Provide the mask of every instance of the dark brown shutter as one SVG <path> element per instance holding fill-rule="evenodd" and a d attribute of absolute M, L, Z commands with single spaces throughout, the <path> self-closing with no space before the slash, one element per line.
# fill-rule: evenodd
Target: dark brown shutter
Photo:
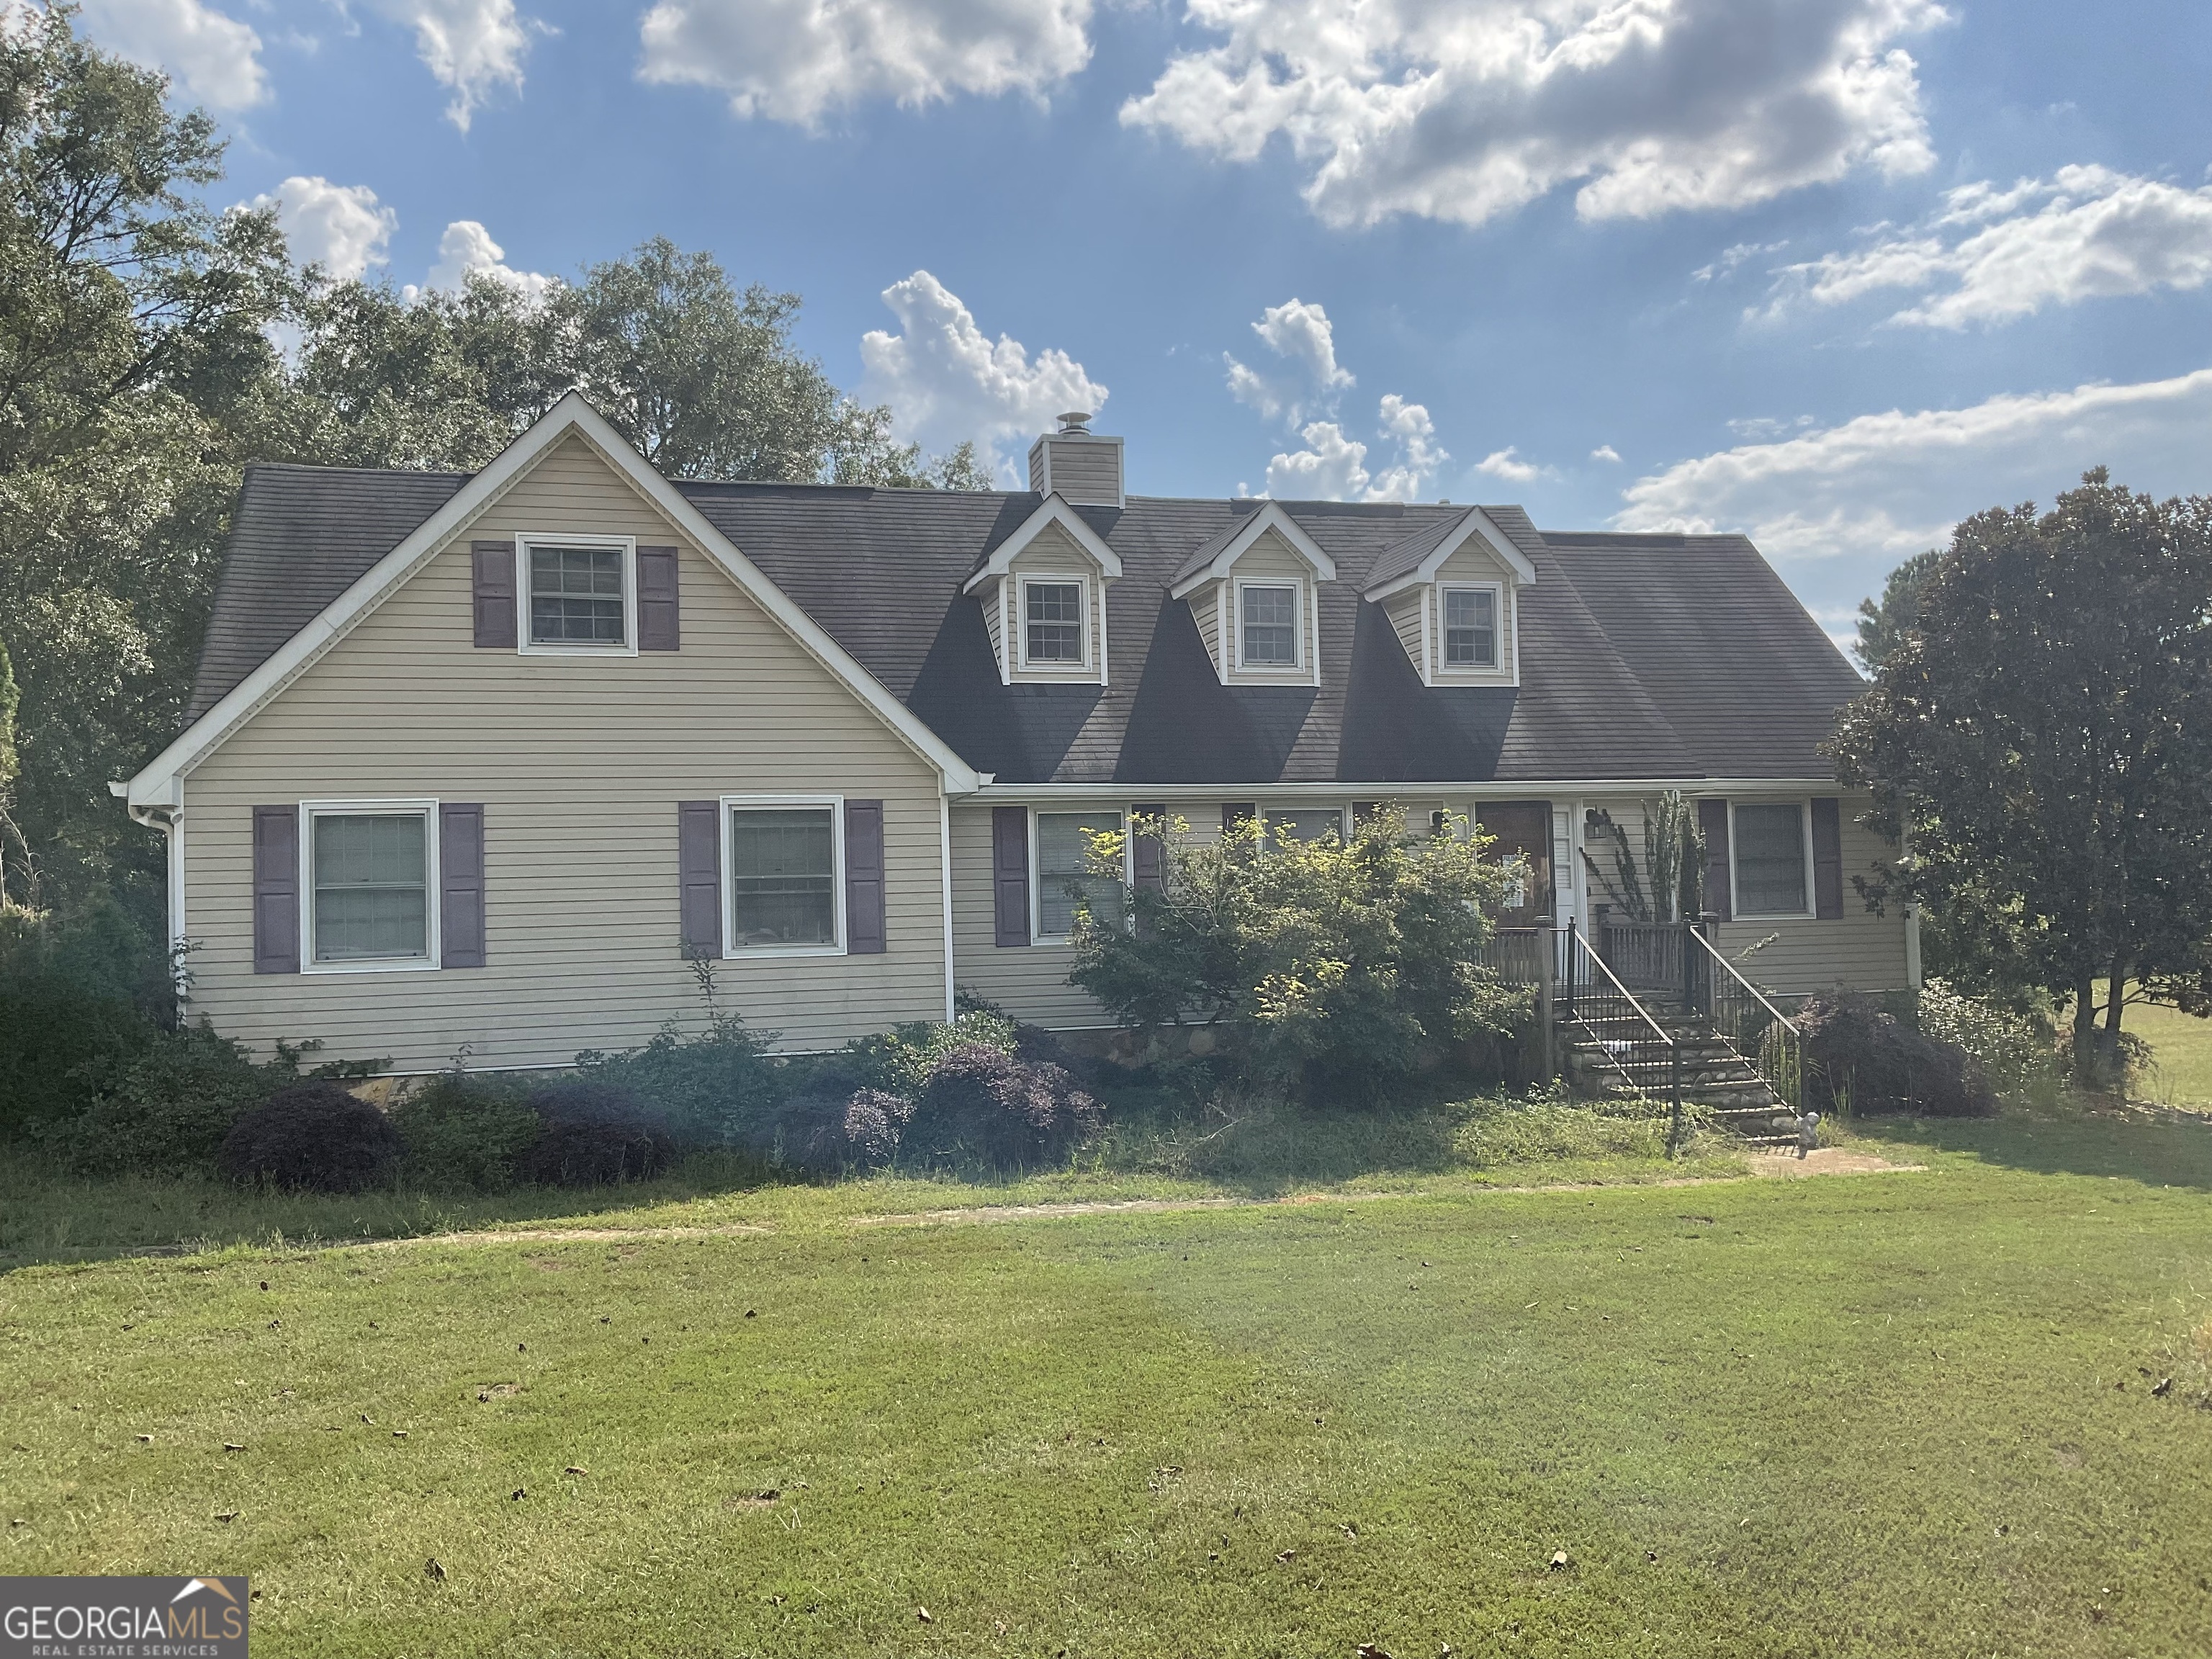
<path fill-rule="evenodd" d="M 680 647 L 678 592 L 678 549 L 672 547 L 641 547 L 636 550 L 638 648 L 641 651 L 678 651 Z"/>
<path fill-rule="evenodd" d="M 1840 920 L 1844 914 L 1842 856 L 1840 837 L 1839 800 L 1836 798 L 1814 798 L 1811 802 L 1811 829 L 1816 918 L 1825 920 Z"/>
<path fill-rule="evenodd" d="M 1138 832 L 1132 836 L 1132 859 L 1133 884 L 1136 888 L 1158 891 L 1164 891 L 1164 850 L 1163 838 L 1157 833 Z M 1137 805 L 1132 808 L 1132 818 L 1164 818 L 1167 808 L 1161 803 Z"/>
<path fill-rule="evenodd" d="M 440 813 L 441 966 L 449 969 L 483 968 L 486 957 L 482 805 L 441 804 Z"/>
<path fill-rule="evenodd" d="M 252 809 L 252 886 L 253 970 L 256 974 L 295 973 L 300 971 L 299 811 L 297 805 L 258 806 Z"/>
<path fill-rule="evenodd" d="M 1729 804 L 1725 799 L 1706 799 L 1698 801 L 1699 830 L 1706 847 L 1705 908 L 1717 914 L 1722 921 L 1732 920 L 1733 913 L 1730 873 Z"/>
<path fill-rule="evenodd" d="M 717 799 L 679 802 L 679 891 L 683 955 L 687 958 L 721 957 L 722 951 L 720 837 L 720 804 Z"/>
<path fill-rule="evenodd" d="M 1355 800 L 1352 805 L 1352 825 L 1355 833 L 1380 811 L 1382 803 L 1371 800 L 1364 801 Z"/>
<path fill-rule="evenodd" d="M 879 800 L 850 800 L 846 803 L 845 860 L 848 951 L 854 954 L 883 954 L 887 949 L 883 803 Z"/>
<path fill-rule="evenodd" d="M 1028 946 L 1030 943 L 1029 920 L 1028 809 L 1018 805 L 993 807 L 993 860 L 994 908 L 994 944 L 1000 947 Z"/>
<path fill-rule="evenodd" d="M 474 646 L 477 648 L 515 650 L 518 642 L 515 581 L 517 551 L 514 541 L 472 541 Z"/>
<path fill-rule="evenodd" d="M 1222 828 L 1224 836 L 1234 835 L 1257 816 L 1257 806 L 1251 803 L 1231 803 L 1224 805 L 1221 810 Z"/>

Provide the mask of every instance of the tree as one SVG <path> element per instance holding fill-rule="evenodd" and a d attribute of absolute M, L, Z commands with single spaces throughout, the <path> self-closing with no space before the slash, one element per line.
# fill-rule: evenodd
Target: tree
<path fill-rule="evenodd" d="M 2032 505 L 1988 511 L 1964 522 L 1917 589 L 1918 613 L 1885 651 L 1872 688 L 1844 714 L 1834 746 L 1842 777 L 1874 791 L 1873 828 L 1908 847 L 1900 867 L 1865 884 L 1875 898 L 1913 898 L 2043 989 L 2073 998 L 2075 1063 L 2087 1074 L 2114 1048 L 2131 995 L 2185 1001 L 2201 994 L 2212 921 L 2212 498 L 2156 501 L 2111 484 L 2100 468 L 2039 518 Z M 2107 981 L 2103 1043 L 2095 1033 L 2095 981 Z"/>
<path fill-rule="evenodd" d="M 16 738 L 21 769 L 11 812 L 30 852 L 0 874 L 15 897 L 42 866 L 48 899 L 136 892 L 158 918 L 159 858 L 106 798 L 106 780 L 173 729 L 215 568 L 219 522 L 235 477 L 227 423 L 256 398 L 277 361 L 264 331 L 286 304 L 293 280 L 270 215 L 214 213 L 198 193 L 218 175 L 222 147 L 204 115 L 169 111 L 163 80 L 77 40 L 71 7 L 18 11 L 0 31 L 0 637 L 20 680 Z"/>
<path fill-rule="evenodd" d="M 1136 832 L 1161 837 L 1163 884 L 1131 888 L 1115 879 L 1084 884 L 1070 981 L 1092 993 L 1120 1023 L 1144 1030 L 1194 1024 L 1224 1028 L 1231 1058 L 1251 1083 L 1370 1099 L 1460 1041 L 1503 1029 L 1517 1003 L 1481 958 L 1511 877 L 1504 866 L 1484 857 L 1485 836 L 1401 834 L 1397 814 L 1370 814 L 1348 842 L 1330 834 L 1308 843 L 1269 835 L 1259 819 L 1212 841 L 1195 840 L 1182 820 L 1138 823 Z M 1121 835 L 1094 836 L 1094 871 L 1115 878 L 1123 868 Z"/>
<path fill-rule="evenodd" d="M 1881 600 L 1863 599 L 1858 606 L 1855 654 L 1868 673 L 1878 672 L 1918 622 L 1921 592 L 1940 560 L 1940 553 L 1933 550 L 1905 558 L 1888 573 Z"/>

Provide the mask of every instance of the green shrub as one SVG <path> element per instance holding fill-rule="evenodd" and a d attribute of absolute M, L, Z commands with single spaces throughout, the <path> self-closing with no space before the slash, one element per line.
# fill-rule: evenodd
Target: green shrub
<path fill-rule="evenodd" d="M 916 1093 L 925 1087 L 940 1060 L 956 1048 L 979 1044 L 1011 1054 L 1017 1051 L 1023 1027 L 995 1008 L 970 1008 L 959 1012 L 954 1023 L 915 1022 L 896 1024 L 890 1032 L 854 1040 L 843 1053 L 866 1085 L 895 1092 Z"/>
<path fill-rule="evenodd" d="M 48 1122 L 40 1138 L 75 1167 L 90 1173 L 143 1172 L 176 1174 L 210 1168 L 240 1116 L 297 1078 L 293 1054 L 265 1065 L 253 1063 L 244 1047 L 204 1025 L 149 1032 L 137 1049 L 113 1060 L 112 1080 L 75 1116 Z"/>
<path fill-rule="evenodd" d="M 2027 1100 L 2052 1091 L 2060 1083 L 2060 1066 L 2056 1033 L 2049 1020 L 1960 993 L 1940 979 L 1929 979 L 1917 998 L 1917 1024 L 1923 1036 L 1959 1047 L 1978 1064 L 1996 1091 L 2008 1099 Z"/>
<path fill-rule="evenodd" d="M 331 1080 L 313 1080 L 289 1085 L 239 1117 L 224 1139 L 217 1157 L 221 1171 L 238 1181 L 262 1181 L 282 1187 L 341 1194 L 387 1184 L 396 1172 L 403 1149 L 396 1129 L 381 1110 Z"/>
<path fill-rule="evenodd" d="M 390 1115 L 403 1144 L 403 1173 L 409 1184 L 425 1188 L 484 1192 L 497 1191 L 515 1182 L 522 1162 L 538 1137 L 541 1122 L 515 1085 L 455 1073 L 444 1073 L 410 1091 L 395 1103 Z"/>
<path fill-rule="evenodd" d="M 98 906 L 70 922 L 0 902 L 0 1139 L 62 1122 L 85 1110 L 113 1083 L 132 1058 L 157 1040 L 170 1009 L 158 983 L 159 963 L 118 907 Z"/>
<path fill-rule="evenodd" d="M 1330 833 L 1310 843 L 1267 836 L 1260 821 L 1202 843 L 1180 819 L 1136 827 L 1163 837 L 1164 886 L 1136 890 L 1122 884 L 1123 836 L 1093 836 L 1093 875 L 1080 899 L 1071 981 L 1091 992 L 1119 1023 L 1146 1031 L 1196 1022 L 1224 1028 L 1226 1062 L 1246 1087 L 1290 1091 L 1308 1097 L 1371 1102 L 1387 1097 L 1472 1036 L 1509 1025 L 1528 999 L 1503 988 L 1481 958 L 1492 929 L 1487 916 L 1504 899 L 1513 874 L 1482 853 L 1489 842 L 1478 833 L 1403 835 L 1389 811 L 1370 815 L 1348 842 Z"/>
<path fill-rule="evenodd" d="M 641 1048 L 613 1054 L 586 1050 L 576 1057 L 581 1078 L 629 1092 L 659 1115 L 663 1131 L 686 1146 L 753 1146 L 775 1135 L 776 1107 L 788 1092 L 791 1080 L 768 1052 L 777 1034 L 751 1032 L 736 1013 L 712 1015 L 706 1032 L 687 1039 L 672 1022 Z"/>

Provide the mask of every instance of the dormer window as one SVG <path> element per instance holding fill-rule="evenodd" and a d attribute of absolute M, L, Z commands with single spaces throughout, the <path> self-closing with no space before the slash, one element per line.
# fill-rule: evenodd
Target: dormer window
<path fill-rule="evenodd" d="M 1298 588 L 1295 584 L 1240 583 L 1239 587 L 1241 620 L 1240 667 L 1295 669 L 1299 664 Z"/>
<path fill-rule="evenodd" d="M 1518 619 L 1523 593 L 1536 584 L 1537 573 L 1528 556 L 1482 508 L 1473 507 L 1436 517 L 1380 556 L 1370 571 L 1362 598 L 1380 607 L 1425 686 L 1512 686 L 1520 684 Z"/>
<path fill-rule="evenodd" d="M 1087 583 L 1079 579 L 1066 580 L 1042 577 L 1024 577 L 1020 584 L 1025 630 L 1023 647 L 1024 665 L 1082 665 L 1087 661 L 1085 617 L 1087 611 Z"/>
<path fill-rule="evenodd" d="M 1215 672 L 1224 684 L 1317 686 L 1321 682 L 1317 624 L 1321 585 L 1336 579 L 1333 559 L 1281 505 L 1270 500 L 1237 518 L 1194 549 L 1170 585 L 1170 595 L 1186 603 Z"/>
<path fill-rule="evenodd" d="M 1002 684 L 1106 684 L 1109 681 L 1107 604 L 1108 586 L 1121 575 L 1121 560 L 1094 527 L 1059 495 L 1049 495 L 1024 524 L 988 552 L 962 587 L 977 601 Z"/>
<path fill-rule="evenodd" d="M 1444 588 L 1443 659 L 1447 669 L 1494 669 L 1498 665 L 1498 587 L 1486 586 L 1452 586 Z"/>

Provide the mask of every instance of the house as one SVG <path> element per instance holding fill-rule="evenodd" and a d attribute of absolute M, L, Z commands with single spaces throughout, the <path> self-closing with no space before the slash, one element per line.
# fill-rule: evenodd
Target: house
<path fill-rule="evenodd" d="M 1083 830 L 1164 806 L 1203 829 L 1253 813 L 1309 836 L 1387 802 L 1416 826 L 1470 814 L 1532 870 L 1512 921 L 1590 917 L 1612 855 L 1584 842 L 1601 810 L 1636 837 L 1640 803 L 1676 788 L 1698 799 L 1724 950 L 1768 941 L 1753 961 L 1770 992 L 1905 986 L 1917 975 L 1910 918 L 1869 912 L 1847 879 L 1887 856 L 1817 748 L 1858 678 L 1751 544 L 1741 537 L 1541 533 L 1516 507 L 1148 498 L 1125 494 L 1122 442 L 1072 418 L 1036 443 L 1028 492 L 974 494 L 663 478 L 583 402 L 569 398 L 476 475 L 258 466 L 246 477 L 183 732 L 118 793 L 167 836 L 173 933 L 188 946 L 190 1011 L 252 1045 L 319 1039 L 332 1057 L 387 1058 L 395 1071 L 556 1066 L 700 1012 L 697 962 L 709 963 L 717 1000 L 794 1050 L 826 1048 L 898 1021 L 945 1018 L 962 986 L 1049 1028 L 1097 1027 L 1103 1012 L 1065 978 Z"/>

